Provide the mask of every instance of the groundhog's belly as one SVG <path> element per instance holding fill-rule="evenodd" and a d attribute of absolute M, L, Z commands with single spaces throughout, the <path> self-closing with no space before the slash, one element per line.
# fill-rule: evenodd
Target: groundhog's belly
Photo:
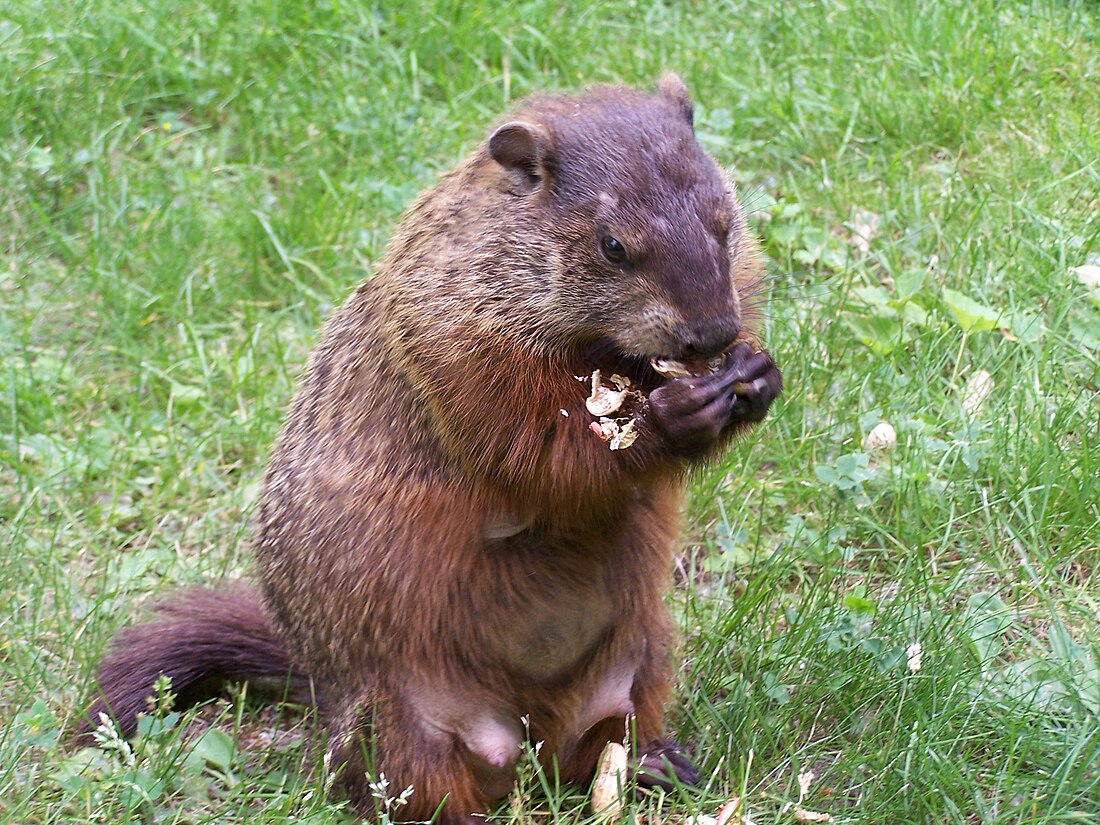
<path fill-rule="evenodd" d="M 506 668 L 516 674 L 535 681 L 551 681 L 572 670 L 592 652 L 613 625 L 613 610 L 611 605 L 597 594 L 558 592 L 550 591 L 535 598 L 516 614 L 512 631 L 501 635 L 498 654 Z"/>
<path fill-rule="evenodd" d="M 490 653 L 500 666 L 527 681 L 549 682 L 570 673 L 591 654 L 616 623 L 617 601 L 609 587 L 605 560 L 599 560 L 597 553 L 534 535 L 524 528 L 521 533 L 488 543 L 486 554 L 500 566 L 493 572 L 498 580 L 509 584 L 498 593 L 497 615 L 507 616 L 507 625 L 494 628 L 488 635 L 494 647 Z"/>

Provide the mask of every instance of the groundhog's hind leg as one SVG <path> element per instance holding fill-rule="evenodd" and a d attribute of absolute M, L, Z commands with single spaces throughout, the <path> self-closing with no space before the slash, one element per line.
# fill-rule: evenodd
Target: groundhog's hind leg
<path fill-rule="evenodd" d="M 357 813 L 370 821 L 386 803 L 385 797 L 395 801 L 407 787 L 413 789 L 405 804 L 391 803 L 390 820 L 397 822 L 426 822 L 439 812 L 435 822 L 444 825 L 484 825 L 486 808 L 510 790 L 513 765 L 504 766 L 508 780 L 502 791 L 500 778 L 491 771 L 479 770 L 481 760 L 472 758 L 469 750 L 458 738 L 428 727 L 410 707 L 391 698 L 373 696 L 356 704 L 355 709 L 330 722 L 329 752 L 332 768 L 341 770 L 340 781 Z M 384 792 L 370 785 L 384 775 L 388 784 Z M 374 771 L 367 773 L 368 755 Z"/>
<path fill-rule="evenodd" d="M 635 707 L 635 726 L 636 760 L 633 764 L 634 778 L 640 788 L 658 787 L 669 790 L 676 784 L 695 786 L 700 780 L 699 772 L 688 756 L 688 750 L 684 745 L 663 737 L 665 713 L 672 690 L 672 666 L 667 647 L 660 645 L 652 645 L 650 654 L 637 675 L 633 686 L 632 697 Z"/>
<path fill-rule="evenodd" d="M 688 757 L 686 747 L 663 738 L 665 709 L 671 689 L 671 667 L 665 645 L 652 644 L 654 649 L 634 674 L 629 690 L 630 717 L 616 713 L 601 720 L 587 730 L 561 766 L 562 777 L 578 786 L 592 781 L 598 757 L 608 742 L 621 741 L 628 734 L 634 743 L 634 752 L 631 764 L 634 779 L 640 787 L 658 787 L 670 789 L 677 783 L 692 786 L 698 783 L 699 773 Z"/>

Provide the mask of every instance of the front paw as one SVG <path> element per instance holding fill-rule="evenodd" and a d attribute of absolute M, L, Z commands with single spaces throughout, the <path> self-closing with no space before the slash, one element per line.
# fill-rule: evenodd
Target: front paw
<path fill-rule="evenodd" d="M 732 385 L 733 400 L 729 422 L 755 422 L 764 419 L 771 404 L 783 389 L 781 375 L 770 354 L 765 351 L 754 351 L 748 343 L 741 342 L 728 354 L 726 366 L 735 379 Z"/>
<path fill-rule="evenodd" d="M 735 401 L 732 388 L 738 376 L 725 368 L 718 372 L 705 375 L 680 377 L 668 380 L 652 391 L 648 399 L 649 418 L 663 435 L 672 451 L 679 454 L 689 456 L 703 451 L 717 440 L 730 421 Z"/>
<path fill-rule="evenodd" d="M 755 351 L 747 342 L 739 342 L 727 355 L 722 367 L 716 372 L 703 375 L 691 375 L 668 380 L 652 391 L 648 400 L 649 414 L 658 429 L 663 432 L 672 451 L 689 457 L 700 454 L 717 441 L 729 425 L 759 421 L 764 418 L 771 403 L 781 391 L 781 376 L 770 355 L 764 351 Z"/>

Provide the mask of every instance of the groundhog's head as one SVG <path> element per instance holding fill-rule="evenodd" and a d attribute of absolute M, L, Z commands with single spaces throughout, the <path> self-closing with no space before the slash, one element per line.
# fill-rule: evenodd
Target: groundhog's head
<path fill-rule="evenodd" d="M 489 156 L 502 168 L 511 195 L 523 200 L 554 239 L 544 302 L 546 317 L 552 319 L 557 333 L 580 344 L 605 342 L 632 358 L 697 359 L 717 355 L 731 346 L 743 323 L 738 290 L 756 271 L 742 213 L 726 177 L 696 141 L 689 95 L 678 77 L 669 74 L 652 96 L 622 87 L 598 87 L 578 97 L 537 97 L 494 131 L 488 143 Z"/>

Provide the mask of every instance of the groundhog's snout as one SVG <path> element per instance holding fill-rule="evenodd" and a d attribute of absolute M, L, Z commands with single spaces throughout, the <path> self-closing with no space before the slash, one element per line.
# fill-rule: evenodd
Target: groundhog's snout
<path fill-rule="evenodd" d="M 736 312 L 712 318 L 703 319 L 681 325 L 678 337 L 682 343 L 683 351 L 679 356 L 687 358 L 709 358 L 723 353 L 734 343 L 741 329 L 740 319 Z"/>

